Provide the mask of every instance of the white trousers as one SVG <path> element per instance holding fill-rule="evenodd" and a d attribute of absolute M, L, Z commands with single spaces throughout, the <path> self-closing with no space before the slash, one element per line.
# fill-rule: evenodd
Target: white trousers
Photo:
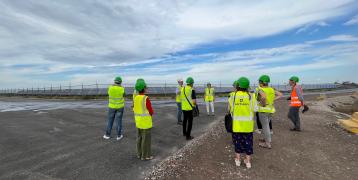
<path fill-rule="evenodd" d="M 211 111 L 214 115 L 214 102 L 206 102 L 206 105 L 207 113 L 210 114 L 210 109 L 211 107 Z"/>

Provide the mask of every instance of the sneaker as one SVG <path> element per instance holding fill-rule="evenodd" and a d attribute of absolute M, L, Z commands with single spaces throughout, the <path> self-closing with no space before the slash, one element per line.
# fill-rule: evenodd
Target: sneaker
<path fill-rule="evenodd" d="M 177 122 L 178 125 L 182 125 L 183 124 L 182 121 Z"/>
<path fill-rule="evenodd" d="M 121 140 L 123 137 L 123 135 L 121 135 L 115 139 L 118 141 Z"/>
<path fill-rule="evenodd" d="M 103 138 L 107 140 L 110 139 L 110 136 L 104 135 Z"/>
<path fill-rule="evenodd" d="M 260 129 L 256 129 L 255 131 L 257 134 L 261 134 L 261 130 Z"/>
<path fill-rule="evenodd" d="M 247 169 L 250 169 L 251 167 L 251 163 L 249 162 L 247 163 L 245 163 Z"/>
<path fill-rule="evenodd" d="M 211 116 L 215 116 L 214 112 L 212 115 L 211 113 Z"/>
<path fill-rule="evenodd" d="M 270 133 L 272 136 L 274 134 L 272 130 L 271 129 Z"/>
<path fill-rule="evenodd" d="M 241 164 L 241 160 L 240 159 L 236 159 L 235 157 L 235 162 L 236 166 L 240 166 Z"/>

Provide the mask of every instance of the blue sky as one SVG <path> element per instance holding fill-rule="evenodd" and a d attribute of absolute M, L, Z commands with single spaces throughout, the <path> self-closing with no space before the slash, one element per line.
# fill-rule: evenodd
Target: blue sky
<path fill-rule="evenodd" d="M 138 0 L 108 1 L 83 0 L 73 1 L 24 1 L 2 0 L 0 4 L 0 77 L 0 88 L 47 86 L 51 84 L 71 83 L 76 84 L 111 83 L 115 76 L 122 76 L 125 84 L 132 84 L 137 78 L 142 77 L 150 83 L 175 83 L 176 79 L 191 76 L 199 83 L 212 82 L 229 84 L 241 76 L 247 76 L 254 82 L 262 74 L 269 74 L 274 83 L 285 83 L 291 75 L 298 75 L 303 83 L 321 83 L 339 81 L 357 81 L 358 55 L 358 2 L 353 0 L 315 0 L 229 1 L 209 0 L 187 1 L 159 1 L 148 0 L 145 4 Z"/>

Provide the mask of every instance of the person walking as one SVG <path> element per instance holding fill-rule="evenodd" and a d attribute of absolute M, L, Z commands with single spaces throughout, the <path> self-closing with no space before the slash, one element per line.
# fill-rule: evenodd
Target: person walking
<path fill-rule="evenodd" d="M 244 161 L 246 168 L 252 168 L 251 161 L 251 157 L 253 153 L 253 141 L 254 121 L 254 117 L 255 113 L 253 112 L 257 110 L 256 98 L 254 94 L 249 92 L 250 81 L 245 77 L 241 77 L 238 81 L 237 90 L 234 94 L 232 108 L 233 106 L 232 117 L 233 118 L 232 135 L 233 143 L 235 147 L 235 154 L 236 152 L 235 162 L 236 166 L 241 166 L 241 155 L 242 153 L 246 154 Z"/>
<path fill-rule="evenodd" d="M 215 89 L 212 87 L 210 81 L 209 83 L 208 81 L 207 86 L 205 89 L 204 100 L 206 103 L 207 114 L 208 116 L 212 115 L 213 116 L 215 115 L 214 108 L 215 93 Z M 210 110 L 211 108 L 211 112 L 210 114 Z"/>
<path fill-rule="evenodd" d="M 289 130 L 293 131 L 301 131 L 301 126 L 300 122 L 299 111 L 300 107 L 304 105 L 304 101 L 302 88 L 301 87 L 298 83 L 299 82 L 299 78 L 296 76 L 292 76 L 289 80 L 289 84 L 292 88 L 290 97 L 287 99 L 290 100 L 290 106 L 288 114 L 288 117 L 292 122 L 294 126 L 294 127 Z"/>
<path fill-rule="evenodd" d="M 267 75 L 261 75 L 259 79 L 259 87 L 257 87 L 256 92 L 256 96 L 259 103 L 258 104 L 258 109 L 259 121 L 261 121 L 264 138 L 259 144 L 260 147 L 267 148 L 271 149 L 272 147 L 271 143 L 272 139 L 270 129 L 270 122 L 272 122 L 273 115 L 276 111 L 274 105 L 274 101 L 282 97 L 282 93 L 269 86 L 270 81 L 270 77 Z"/>
<path fill-rule="evenodd" d="M 188 77 L 186 80 L 186 86 L 183 87 L 181 93 L 181 97 L 183 116 L 184 114 L 183 127 L 183 136 L 185 136 L 187 140 L 190 140 L 194 138 L 191 134 L 193 119 L 193 111 L 196 106 L 196 96 L 195 91 L 193 88 L 194 83 L 194 79 L 192 77 Z"/>
<path fill-rule="evenodd" d="M 136 81 L 135 89 L 140 93 L 135 97 L 133 110 L 134 112 L 135 122 L 137 130 L 137 157 L 142 160 L 150 160 L 154 158 L 151 154 L 151 136 L 152 122 L 152 118 L 154 111 L 153 111 L 151 103 L 148 96 L 146 95 L 145 94 L 147 89 L 147 85 L 143 79 Z"/>
<path fill-rule="evenodd" d="M 177 124 L 182 125 L 182 115 L 183 111 L 182 113 L 181 96 L 181 91 L 183 87 L 183 81 L 182 79 L 178 79 L 178 85 L 176 89 L 176 95 L 177 111 Z"/>
<path fill-rule="evenodd" d="M 115 78 L 114 83 L 113 85 L 109 86 L 108 91 L 109 100 L 108 107 L 108 112 L 107 125 L 105 133 L 103 137 L 105 139 L 110 139 L 111 133 L 112 128 L 114 121 L 116 122 L 117 140 L 119 140 L 123 138 L 122 131 L 122 119 L 124 111 L 125 101 L 124 97 L 125 93 L 125 90 L 123 86 L 122 88 L 122 78 L 118 76 L 118 77 Z"/>

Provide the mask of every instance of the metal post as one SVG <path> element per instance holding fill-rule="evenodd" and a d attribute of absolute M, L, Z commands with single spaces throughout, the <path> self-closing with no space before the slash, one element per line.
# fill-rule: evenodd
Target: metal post
<path fill-rule="evenodd" d="M 83 97 L 84 93 L 83 95 L 84 90 L 83 83 L 82 82 L 81 94 Z"/>

